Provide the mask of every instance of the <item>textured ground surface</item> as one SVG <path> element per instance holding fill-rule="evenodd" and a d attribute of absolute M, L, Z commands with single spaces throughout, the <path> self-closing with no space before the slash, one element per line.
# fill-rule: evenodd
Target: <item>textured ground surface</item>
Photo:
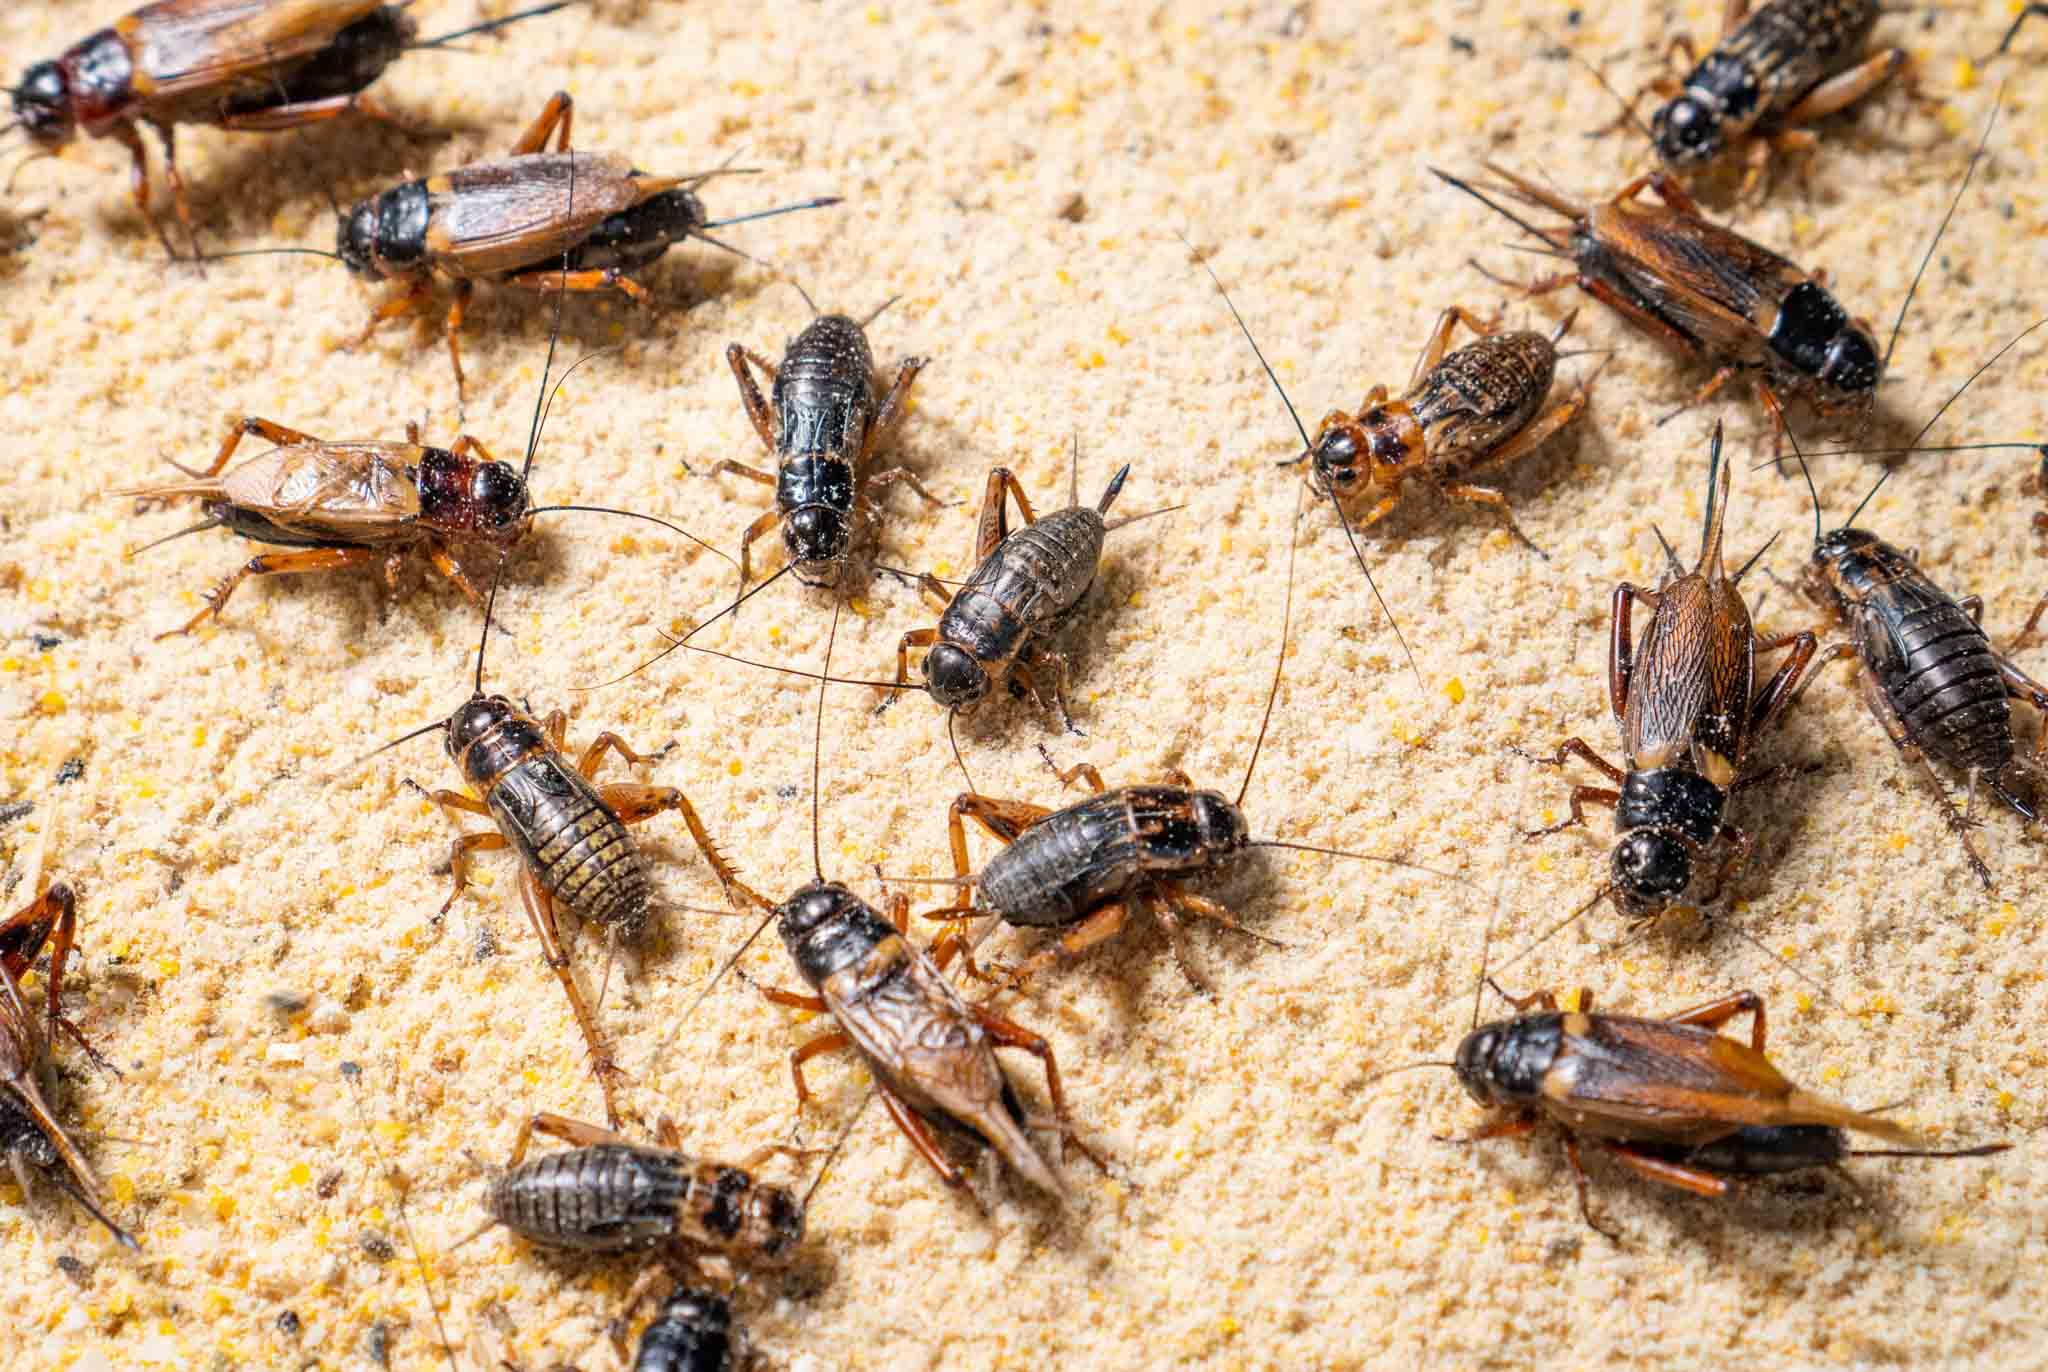
<path fill-rule="evenodd" d="M 984 1171 L 985 1214 L 943 1187 L 873 1110 L 818 1196 L 805 1258 L 738 1297 L 771 1367 L 1218 1366 L 2022 1365 L 2048 1359 L 2042 1304 L 2047 887 L 2039 838 L 1998 813 L 1977 833 L 2000 883 L 1987 898 L 1844 680 L 1819 687 L 1764 753 L 1822 769 L 1738 802 L 1759 852 L 1730 912 L 1603 956 L 1622 928 L 1603 910 L 1511 971 L 1511 986 L 1594 984 L 1605 1007 L 1667 1011 L 1745 985 L 1770 997 L 1773 1056 L 1795 1077 L 1960 1142 L 2017 1141 L 1988 1164 L 1883 1164 L 1709 1204 L 1595 1167 L 1595 1202 L 1626 1237 L 1619 1248 L 1582 1226 L 1554 1141 L 1453 1150 L 1431 1142 L 1480 1118 L 1446 1074 L 1367 1075 L 1456 1045 L 1498 882 L 1498 951 L 1517 950 L 1598 882 L 1609 830 L 1524 847 L 1512 834 L 1561 809 L 1567 783 L 1510 755 L 1575 732 L 1611 749 L 1603 682 L 1609 589 L 1658 574 L 1653 521 L 1685 547 L 1699 521 L 1706 432 L 1725 416 L 1738 471 L 1730 545 L 1790 578 L 1804 549 L 1805 491 L 1750 468 L 1768 444 L 1746 389 L 1654 428 L 1704 377 L 1590 306 L 1573 339 L 1614 353 L 1584 424 L 1505 477 L 1539 562 L 1479 512 L 1419 497 L 1363 543 L 1422 672 L 1418 688 L 1326 509 L 1304 518 L 1289 672 L 1246 806 L 1260 832 L 1453 867 L 1470 885 L 1296 854 L 1258 861 L 1212 889 L 1285 949 L 1197 930 L 1214 1001 L 1191 995 L 1157 929 L 1137 928 L 1011 1006 L 1053 1041 L 1086 1134 L 1116 1158 L 1120 1184 L 1078 1169 L 1072 1215 Z M 431 1367 L 440 1353 L 398 1211 L 399 1184 L 463 1365 L 617 1367 L 604 1333 L 633 1270 L 550 1260 L 496 1234 L 449 1253 L 526 1110 L 602 1116 L 572 1024 L 520 915 L 509 857 L 484 855 L 475 891 L 441 924 L 449 825 L 400 781 L 455 782 L 431 738 L 324 783 L 368 745 L 443 714 L 467 691 L 477 615 L 439 581 L 351 574 L 244 588 L 220 628 L 153 645 L 247 549 L 215 533 L 121 559 L 186 518 L 107 497 L 210 454 L 229 415 L 251 411 L 328 437 L 478 434 L 503 455 L 522 447 L 550 317 L 532 298 L 482 292 L 470 311 L 466 422 L 435 334 L 399 328 L 340 353 L 374 296 L 331 263 L 287 257 L 172 270 L 126 199 L 126 155 L 98 141 L 25 170 L 8 197 L 0 576 L 0 851 L 12 909 L 44 871 L 84 893 L 74 1004 L 123 1075 L 72 1074 L 74 1116 L 144 1257 L 123 1256 L 59 1199 L 0 1190 L 8 1367 Z M 895 450 L 948 500 L 971 503 L 996 462 L 1057 505 L 1077 432 L 1086 492 L 1132 461 L 1125 508 L 1188 507 L 1121 536 L 1076 627 L 1078 741 L 1008 704 L 961 727 L 972 775 L 989 793 L 1052 800 L 1037 743 L 1127 783 L 1176 766 L 1234 793 L 1278 642 L 1294 439 L 1179 229 L 1214 260 L 1309 419 L 1405 375 L 1438 309 L 1451 301 L 1547 326 L 1576 301 L 1507 302 L 1466 261 L 1528 273 L 1501 224 L 1424 174 L 1490 156 L 1595 191 L 1641 167 L 1637 142 L 1584 139 L 1612 102 L 1523 25 L 1537 17 L 1632 88 L 1674 32 L 1709 32 L 1718 4 L 1530 6 L 1156 5 L 1117 16 L 970 1 L 936 6 L 669 4 L 553 17 L 477 53 L 409 58 L 378 89 L 440 142 L 349 123 L 277 138 L 188 133 L 182 161 L 210 245 L 332 244 L 329 204 L 503 148 L 556 86 L 578 95 L 577 142 L 682 172 L 738 158 L 766 173 L 711 187 L 714 213 L 836 190 L 844 208 L 730 231 L 834 309 L 901 299 L 872 329 L 878 357 L 932 356 Z M 1878 434 L 1908 434 L 1969 367 L 2043 310 L 2044 25 L 1982 72 L 2008 9 L 1883 22 L 1923 60 L 1929 110 L 1889 93 L 1828 128 L 1806 200 L 1788 180 L 1762 209 L 1715 201 L 1886 328 L 2003 75 L 2008 112 L 1902 336 Z M 808 877 L 812 694 L 801 682 L 689 657 L 588 695 L 730 592 L 731 567 L 661 534 L 581 517 L 547 526 L 513 563 L 491 683 L 645 747 L 677 744 L 650 777 L 685 788 L 753 881 L 779 893 Z M 613 346 L 568 383 L 533 472 L 538 495 L 665 510 L 726 549 L 761 509 L 759 488 L 703 475 L 721 456 L 760 457 L 721 356 L 735 338 L 775 354 L 807 313 L 765 270 L 693 247 L 649 273 L 650 307 L 570 306 L 564 355 Z M 643 830 L 669 912 L 604 1006 L 643 1115 L 675 1114 L 692 1148 L 733 1158 L 796 1127 L 785 1056 L 812 1031 L 731 980 L 686 1024 L 678 1016 L 742 926 L 680 909 L 717 898 L 679 823 Z M 938 711 L 914 697 L 877 722 L 852 688 L 828 702 L 822 853 L 836 876 L 946 872 L 944 806 L 959 787 Z M 1866 516 L 2011 635 L 2047 582 L 2028 463 L 2000 454 L 1914 461 Z M 829 602 L 784 580 L 713 644 L 809 666 L 821 655 Z M 2040 435 L 2044 348 L 2030 341 L 1943 423 L 1948 436 Z M 973 514 L 896 493 L 881 542 L 893 565 L 962 571 Z M 931 611 L 882 578 L 841 624 L 837 667 L 874 676 Z M 106 0 L 63 0 L 0 13 L 10 71 L 115 17 Z M 805 1138 L 827 1140 L 861 1097 L 854 1070 L 821 1062 Z M 1868 458 L 1834 458 L 1819 473 L 1829 507 L 1844 511 L 1875 474 Z M 1769 629 L 1808 623 L 1797 594 L 1755 577 Z M 771 938 L 744 965 L 762 982 L 794 980 Z M 421 6 L 430 33 L 475 18 L 466 0 Z"/>

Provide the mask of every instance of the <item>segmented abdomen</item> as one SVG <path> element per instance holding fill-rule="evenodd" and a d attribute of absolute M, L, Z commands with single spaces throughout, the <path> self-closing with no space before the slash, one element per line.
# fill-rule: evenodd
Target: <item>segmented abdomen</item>
<path fill-rule="evenodd" d="M 646 918 L 650 888 L 644 860 L 627 830 L 587 781 L 558 755 L 528 756 L 497 779 L 485 797 L 494 817 L 530 862 L 544 890 L 577 917 L 613 928 L 629 938 L 638 933 Z"/>
<path fill-rule="evenodd" d="M 1009 658 L 1021 645 L 1021 639 L 1048 626 L 1052 620 L 1077 604 L 1092 584 L 1099 563 L 1105 531 L 1104 520 L 1093 508 L 1063 509 L 1008 535 L 971 575 L 942 616 L 939 627 L 941 640 L 968 648 L 979 661 Z"/>
<path fill-rule="evenodd" d="M 1548 397 L 1555 370 L 1556 352 L 1548 337 L 1530 331 L 1488 335 L 1449 354 L 1418 383 L 1407 398 L 1416 420 L 1426 428 L 1443 425 L 1431 450 L 1445 464 L 1479 457 L 1530 422 Z"/>
<path fill-rule="evenodd" d="M 1088 799 L 1038 820 L 986 863 L 978 882 L 979 901 L 1014 926 L 1050 927 L 1074 922 L 1103 901 L 1125 890 L 1144 874 L 1124 791 L 1112 791 Z"/>
<path fill-rule="evenodd" d="M 2009 701 L 1999 669 L 1983 632 L 1961 607 L 1944 597 L 1942 603 L 1913 609 L 1899 618 L 1894 629 L 1904 657 L 1878 665 L 1878 676 L 1884 691 L 1904 722 L 1910 738 L 1936 758 L 1956 767 L 1998 773 L 2012 760 L 2014 749 Z"/>
<path fill-rule="evenodd" d="M 503 1224 L 535 1242 L 588 1251 L 621 1251 L 651 1247 L 677 1236 L 680 1207 L 691 1186 L 686 1159 L 671 1152 L 622 1144 L 601 1144 L 548 1155 L 507 1171 L 492 1184 L 485 1199 L 488 1212 Z"/>

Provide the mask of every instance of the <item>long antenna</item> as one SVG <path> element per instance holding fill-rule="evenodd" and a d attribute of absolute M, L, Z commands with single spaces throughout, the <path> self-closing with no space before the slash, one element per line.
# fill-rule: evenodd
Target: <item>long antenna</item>
<path fill-rule="evenodd" d="M 763 219 L 804 210 L 827 207 L 844 202 L 844 196 L 823 196 L 706 223 L 697 227 L 699 231 L 693 231 L 692 236 L 702 236 L 700 230 L 719 228 Z M 723 244 L 716 244 L 728 251 L 736 251 Z"/>
<path fill-rule="evenodd" d="M 370 1129 L 362 1104 L 359 1082 L 362 1068 L 352 1061 L 344 1061 L 339 1068 L 350 1087 L 351 1097 L 357 1119 L 392 1189 L 400 1222 L 414 1257 L 432 1317 L 450 1368 L 460 1370 L 433 1291 L 425 1257 L 411 1223 L 403 1190 L 393 1179 L 395 1170 Z"/>
<path fill-rule="evenodd" d="M 2028 327 L 1998 349 L 1989 359 L 1974 370 L 1971 374 L 1915 435 L 1915 445 L 1932 427 L 1986 371 L 2000 360 L 2020 342 L 2048 323 L 2048 317 L 2044 317 Z M 1898 468 L 1890 465 L 1851 514 L 1844 527 L 1852 527 L 1856 519 L 1888 478 Z M 1989 445 L 2001 447 L 2014 445 Z M 2038 445 L 2017 445 L 2031 447 Z"/>
<path fill-rule="evenodd" d="M 1933 238 L 1899 310 L 1884 356 L 1880 374 L 1889 371 L 1889 366 L 1904 319 L 1935 252 L 1950 222 L 1953 218 L 1981 160 L 1985 154 L 1991 132 L 1996 123 L 2002 104 L 2004 88 L 2001 84 L 1977 147 L 1971 157 L 1961 182 Z"/>
<path fill-rule="evenodd" d="M 840 617 L 841 602 L 835 597 L 823 667 L 819 676 L 818 704 L 814 724 L 814 747 L 812 801 L 812 844 L 814 863 L 814 875 L 819 882 L 823 880 L 820 834 L 820 809 L 822 738 L 822 726 L 831 659 Z"/>
<path fill-rule="evenodd" d="M 1477 200 L 1554 250 L 1558 249 L 1558 242 L 1549 233 L 1534 226 L 1481 191 L 1473 184 L 1432 166 L 1427 169 L 1440 180 Z"/>
<path fill-rule="evenodd" d="M 554 512 L 591 512 L 638 519 L 658 525 L 694 543 L 731 564 L 734 560 L 713 545 L 684 529 L 662 518 L 641 512 L 604 506 L 577 504 L 561 504 L 528 509 L 528 516 Z"/>
<path fill-rule="evenodd" d="M 831 1166 L 843 1149 L 855 1127 L 876 1095 L 877 1088 L 871 1084 L 860 1104 L 853 1113 L 837 1139 L 822 1161 L 816 1174 L 800 1201 L 800 1209 L 807 1215 L 813 1199 L 824 1181 Z"/>
<path fill-rule="evenodd" d="M 1260 364 L 1279 395 L 1302 440 L 1305 456 L 1312 452 L 1314 444 L 1296 409 L 1218 276 L 1188 240 L 1176 230 L 1176 235 L 1194 259 L 1210 277 Z M 1331 498 L 1355 557 L 1373 595 L 1386 615 L 1421 690 L 1426 691 L 1421 674 L 1405 637 L 1380 591 L 1364 558 L 1348 519 L 1333 491 Z M 1290 527 L 1290 541 L 1295 534 Z"/>
<path fill-rule="evenodd" d="M 685 646 L 697 632 L 724 617 L 734 613 L 748 600 L 794 570 L 795 562 L 788 562 L 780 569 L 741 594 L 730 605 L 695 625 L 680 637 L 664 634 L 670 641 L 666 648 L 621 675 L 589 687 L 572 687 L 578 691 L 594 691 L 617 684 L 653 666 L 675 651 Z"/>
<path fill-rule="evenodd" d="M 1298 544 L 1297 527 L 1300 516 L 1303 488 L 1297 488 L 1295 507 L 1286 530 L 1288 541 L 1288 568 L 1283 603 L 1283 621 L 1279 652 L 1260 727 L 1235 803 L 1241 808 L 1255 767 L 1263 746 L 1277 698 L 1287 654 L 1296 551 Z"/>
<path fill-rule="evenodd" d="M 408 50 L 422 50 L 444 47 L 463 38 L 496 31 L 522 20 L 541 16 L 570 7 L 577 0 L 553 0 L 555 1 L 484 22 L 431 39 L 409 45 Z"/>

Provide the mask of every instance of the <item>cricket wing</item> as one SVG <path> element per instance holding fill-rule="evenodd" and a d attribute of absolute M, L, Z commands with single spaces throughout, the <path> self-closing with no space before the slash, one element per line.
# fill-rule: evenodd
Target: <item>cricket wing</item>
<path fill-rule="evenodd" d="M 635 206 L 667 182 L 635 175 L 626 159 L 611 154 L 576 152 L 526 155 L 470 165 L 427 180 L 430 202 L 427 245 L 439 265 L 460 276 L 488 276 L 542 266 L 585 241 L 602 220 Z"/>
<path fill-rule="evenodd" d="M 134 55 L 136 92 L 156 102 L 184 95 L 223 98 L 278 85 L 283 69 L 328 47 L 341 30 L 378 10 L 382 0 L 160 0 L 118 21 L 114 27 Z"/>
<path fill-rule="evenodd" d="M 1791 288 L 1808 277 L 1795 265 L 1743 237 L 1700 219 L 1655 206 L 1605 207 L 1594 216 L 1595 231 L 1615 270 L 1658 312 L 1720 354 L 1742 359 L 1762 349 L 1764 324 L 1775 319 L 1778 304 Z"/>
<path fill-rule="evenodd" d="M 1653 771 L 1689 755 L 1701 717 L 1709 708 L 1711 681 L 1708 658 L 1714 631 L 1713 603 L 1705 582 L 1696 576 L 1685 576 L 1661 589 L 1656 610 L 1637 652 L 1622 719 L 1624 751 L 1632 768 Z"/>
<path fill-rule="evenodd" d="M 287 530 L 354 542 L 372 542 L 397 536 L 417 520 L 421 507 L 416 475 L 420 450 L 409 445 L 365 441 L 292 445 L 277 448 L 225 473 L 219 482 L 222 499 Z"/>
<path fill-rule="evenodd" d="M 920 1112 L 979 1136 L 1014 1170 L 1046 1192 L 1065 1199 L 1068 1191 L 1011 1112 L 1015 1094 L 984 1032 L 929 960 L 920 954 L 901 975 L 855 999 L 826 995 L 836 1019 L 877 1073 L 898 1096 Z"/>

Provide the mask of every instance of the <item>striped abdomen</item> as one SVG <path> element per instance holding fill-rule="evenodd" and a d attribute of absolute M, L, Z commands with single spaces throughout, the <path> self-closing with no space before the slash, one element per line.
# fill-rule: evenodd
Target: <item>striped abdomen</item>
<path fill-rule="evenodd" d="M 1447 355 L 1405 398 L 1417 422 L 1430 434 L 1429 452 L 1440 464 L 1454 467 L 1459 461 L 1482 457 L 1532 421 L 1549 394 L 1555 371 L 1556 351 L 1549 338 L 1539 333 L 1520 331 L 1487 335 Z"/>
<path fill-rule="evenodd" d="M 705 1249 L 758 1260 L 778 1260 L 802 1238 L 803 1206 L 783 1187 L 761 1184 L 744 1169 L 699 1161 L 670 1150 L 606 1142 L 550 1155 L 508 1171 L 493 1183 L 486 1200 L 487 1210 L 502 1223 L 534 1242 L 589 1251 L 627 1251 L 680 1240 Z"/>
<path fill-rule="evenodd" d="M 651 1247 L 677 1237 L 679 1209 L 690 1185 L 686 1159 L 668 1151 L 622 1144 L 600 1144 L 544 1156 L 507 1171 L 493 1182 L 486 1196 L 486 1210 L 508 1228 L 537 1243 L 590 1251 L 621 1251 Z"/>
<path fill-rule="evenodd" d="M 612 928 L 627 938 L 637 935 L 646 920 L 651 888 L 643 858 L 627 830 L 586 779 L 559 752 L 531 753 L 499 776 L 485 791 L 485 800 L 501 829 L 527 859 L 545 891 L 577 917 Z"/>
<path fill-rule="evenodd" d="M 1817 84 L 1849 66 L 1863 52 L 1881 11 L 1874 0 L 1776 0 L 1760 7 L 1701 61 L 1684 82 L 1686 88 L 1717 103 L 1734 129 L 1746 129 L 1796 103 Z"/>
<path fill-rule="evenodd" d="M 1961 606 L 1920 577 L 1921 585 L 1894 585 L 1868 603 L 1864 613 L 1880 620 L 1866 637 L 1877 642 L 1877 651 L 1865 651 L 1865 658 L 1906 727 L 1909 737 L 1935 758 L 1956 767 L 1997 775 L 2013 760 L 2014 746 L 2009 700 L 1999 668 L 1986 636 Z"/>
<path fill-rule="evenodd" d="M 940 640 L 966 648 L 978 661 L 1002 661 L 1013 657 L 1027 638 L 1079 602 L 1093 582 L 1100 559 L 1106 528 L 1104 518 L 1091 507 L 1063 509 L 1008 535 L 974 571 L 939 620 Z"/>

